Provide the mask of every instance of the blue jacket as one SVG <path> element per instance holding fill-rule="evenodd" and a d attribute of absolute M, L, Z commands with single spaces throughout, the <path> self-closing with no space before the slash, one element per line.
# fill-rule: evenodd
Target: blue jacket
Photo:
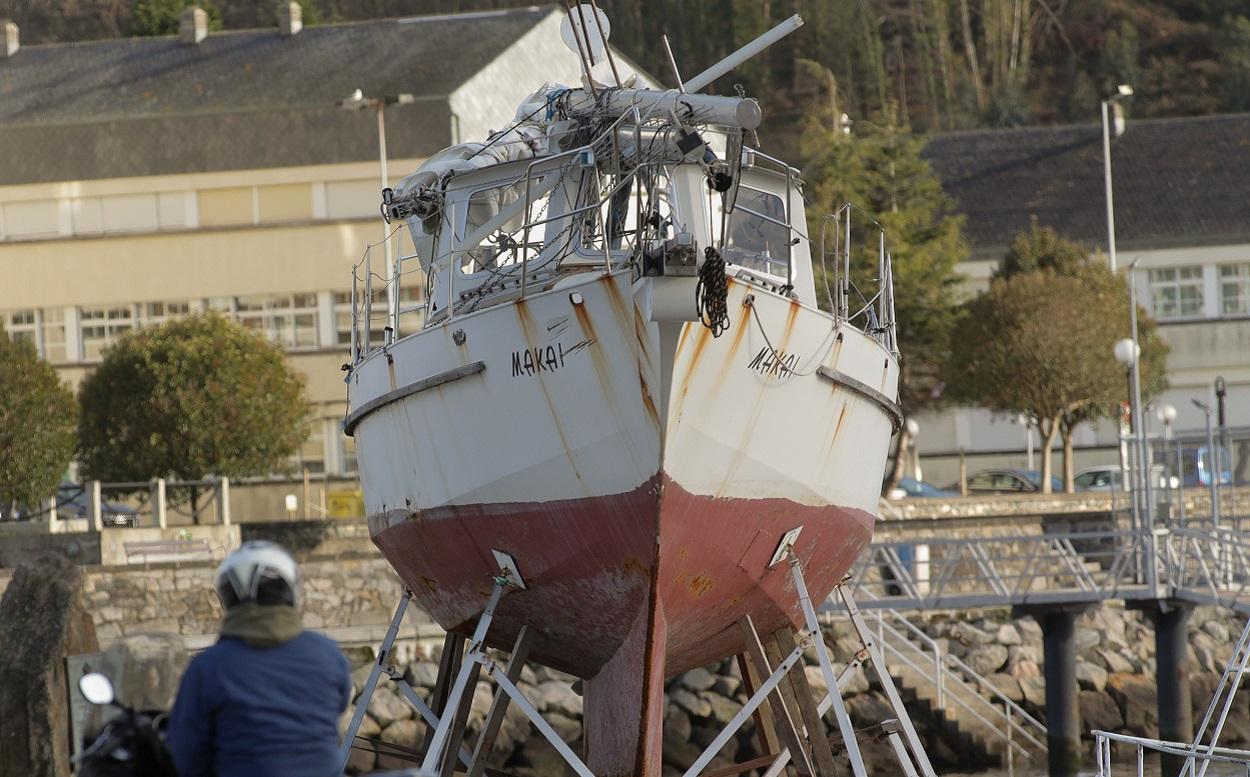
<path fill-rule="evenodd" d="M 251 647 L 240 639 L 224 637 L 191 661 L 184 675 L 168 722 L 167 741 L 180 777 L 333 777 L 337 776 L 338 719 L 351 700 L 350 667 L 335 642 L 322 635 L 306 630 L 297 637 L 271 648 Z"/>

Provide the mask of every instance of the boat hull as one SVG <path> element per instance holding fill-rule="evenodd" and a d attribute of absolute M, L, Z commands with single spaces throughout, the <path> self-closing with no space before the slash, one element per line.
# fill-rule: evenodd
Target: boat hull
<path fill-rule="evenodd" d="M 514 557 L 527 588 L 508 592 L 497 608 L 487 644 L 507 650 L 524 624 L 534 630 L 533 659 L 586 679 L 586 737 L 590 768 L 600 775 L 658 775 L 660 722 L 664 678 L 743 650 L 739 620 L 748 615 L 762 635 L 803 621 L 789 574 L 768 564 L 785 532 L 802 527 L 796 547 L 813 598 L 825 598 L 869 541 L 891 429 L 898 363 L 875 340 L 793 300 L 740 282 L 730 281 L 731 330 L 717 339 L 699 324 L 653 323 L 645 280 L 633 283 L 627 273 L 584 275 L 565 286 L 462 318 L 404 339 L 363 362 L 352 375 L 350 427 L 354 430 L 373 539 L 411 588 L 422 607 L 446 629 L 469 633 L 484 607 L 497 566 L 492 550 Z"/>

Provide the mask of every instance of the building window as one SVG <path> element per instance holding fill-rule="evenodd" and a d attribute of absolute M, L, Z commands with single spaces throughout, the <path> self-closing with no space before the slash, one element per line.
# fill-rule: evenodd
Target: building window
<path fill-rule="evenodd" d="M 1234 264 L 1224 264 L 1219 267 L 1220 310 L 1222 316 L 1245 316 L 1250 315 L 1250 262 Z"/>
<path fill-rule="evenodd" d="M 39 356 L 50 362 L 59 363 L 66 361 L 64 314 L 62 309 L 56 308 L 19 310 L 0 313 L 0 323 L 13 341 L 31 342 Z"/>
<path fill-rule="evenodd" d="M 160 324 L 187 315 L 191 312 L 191 302 L 185 301 L 164 301 L 143 303 L 139 305 L 139 319 L 141 324 L 146 326 Z"/>
<path fill-rule="evenodd" d="M 11 340 L 17 342 L 29 342 L 38 352 L 38 334 L 37 311 L 33 309 L 10 311 L 0 315 L 0 321 Z"/>
<path fill-rule="evenodd" d="M 291 463 L 293 470 L 298 474 L 306 470 L 311 474 L 320 474 L 325 472 L 325 424 L 323 420 L 318 419 L 313 421 L 310 427 L 309 435 L 292 458 Z"/>
<path fill-rule="evenodd" d="M 399 303 L 400 315 L 400 333 L 396 333 L 396 338 L 422 329 L 425 320 L 424 289 L 419 282 L 401 286 Z M 353 317 L 351 292 L 334 292 L 334 314 L 338 345 L 350 347 Z M 371 346 L 383 344 L 384 329 L 389 323 L 386 316 L 387 302 L 384 291 L 379 291 L 374 293 L 371 315 Z M 363 339 L 364 329 L 363 325 L 360 332 Z"/>
<path fill-rule="evenodd" d="M 1204 312 L 1203 289 L 1203 268 L 1199 265 L 1149 269 L 1149 279 L 1153 313 L 1157 319 L 1172 319 L 1200 317 Z"/>
<path fill-rule="evenodd" d="M 235 297 L 231 300 L 234 316 L 243 326 L 260 331 L 276 343 L 289 349 L 315 348 L 318 344 L 317 332 L 318 328 L 317 297 L 315 293 L 284 295 L 259 295 Z M 210 307 L 224 310 L 223 300 L 211 300 Z"/>
<path fill-rule="evenodd" d="M 135 327 L 133 307 L 129 305 L 115 305 L 80 309 L 79 315 L 80 323 L 80 338 L 84 360 L 93 361 L 100 359 L 105 348 L 119 339 L 122 335 Z"/>

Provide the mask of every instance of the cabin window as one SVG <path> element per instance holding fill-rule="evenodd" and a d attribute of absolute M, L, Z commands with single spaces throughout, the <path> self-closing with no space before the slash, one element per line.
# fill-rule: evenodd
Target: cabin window
<path fill-rule="evenodd" d="M 790 258 L 790 235 L 784 201 L 778 195 L 744 186 L 739 188 L 730 220 L 726 245 L 725 258 L 727 262 L 779 277 L 786 277 Z"/>

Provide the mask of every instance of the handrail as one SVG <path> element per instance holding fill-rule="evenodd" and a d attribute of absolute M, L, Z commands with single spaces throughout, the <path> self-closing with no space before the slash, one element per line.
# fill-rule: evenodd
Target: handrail
<path fill-rule="evenodd" d="M 991 730 L 999 731 L 1009 746 L 1018 750 L 1021 754 L 1028 755 L 1028 750 L 1011 738 L 1010 732 L 1017 732 L 1036 748 L 1045 749 L 1043 742 L 1012 716 L 1018 716 L 1045 737 L 1046 727 L 1017 703 L 1008 698 L 993 684 L 955 656 L 942 650 L 939 643 L 898 613 L 891 613 L 899 624 L 917 637 L 923 646 L 918 645 L 905 634 L 886 622 L 883 611 L 866 611 L 877 618 L 879 643 L 922 675 L 936 687 L 938 707 L 945 707 L 948 699 L 953 701 Z M 995 712 L 993 716 L 1002 718 L 1002 729 L 958 696 L 946 694 L 946 685 L 948 678 L 966 688 Z M 918 665 L 884 637 L 887 633 L 924 652 L 926 648 L 933 653 L 932 674 Z M 949 663 L 953 664 L 977 685 L 987 690 L 1003 704 L 1002 711 L 950 668 Z"/>

